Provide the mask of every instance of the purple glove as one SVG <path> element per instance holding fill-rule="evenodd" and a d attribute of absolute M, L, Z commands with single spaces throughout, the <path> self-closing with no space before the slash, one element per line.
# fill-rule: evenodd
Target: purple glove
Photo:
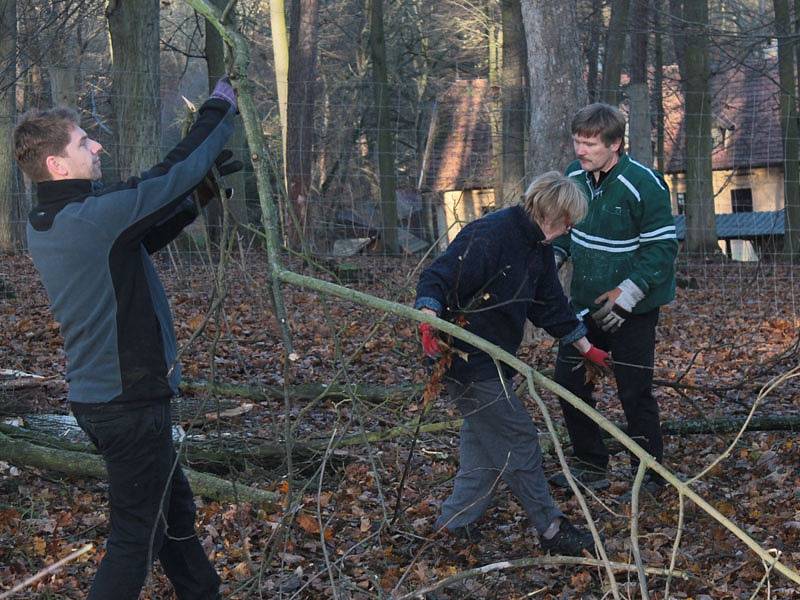
<path fill-rule="evenodd" d="M 236 95 L 227 75 L 218 80 L 210 97 L 224 100 L 231 104 L 234 109 L 238 110 Z"/>

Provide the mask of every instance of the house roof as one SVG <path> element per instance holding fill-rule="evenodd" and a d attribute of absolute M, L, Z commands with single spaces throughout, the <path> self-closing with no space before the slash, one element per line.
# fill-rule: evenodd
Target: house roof
<path fill-rule="evenodd" d="M 722 239 L 744 239 L 762 236 L 784 235 L 784 210 L 778 211 L 745 212 L 716 215 L 716 222 L 717 238 Z M 685 239 L 686 228 L 685 215 L 675 215 L 676 236 L 680 240 Z"/>
<path fill-rule="evenodd" d="M 710 81 L 710 102 L 712 114 L 712 134 L 714 141 L 712 164 L 714 170 L 740 169 L 783 164 L 782 137 L 780 123 L 778 74 L 775 60 L 767 58 L 750 65 L 738 65 L 715 74 Z M 685 172 L 684 144 L 685 130 L 684 95 L 681 89 L 676 67 L 672 66 L 665 69 L 663 100 L 665 120 L 665 172 L 670 173 Z"/>
<path fill-rule="evenodd" d="M 712 164 L 715 170 L 742 169 L 784 164 L 779 105 L 780 98 L 776 59 L 765 58 L 722 70 L 710 80 L 710 100 L 714 141 Z M 456 80 L 437 100 L 435 126 L 430 144 L 429 156 L 422 179 L 422 191 L 441 191 L 486 188 L 494 185 L 491 121 L 494 91 L 486 79 Z M 677 68 L 673 65 L 664 68 L 663 99 L 665 135 L 665 173 L 685 172 L 684 143 L 685 132 L 684 97 Z"/>
<path fill-rule="evenodd" d="M 492 187 L 494 175 L 492 166 L 491 97 L 492 90 L 486 79 L 456 80 L 446 92 L 437 99 L 435 122 L 430 145 L 429 157 L 422 180 L 422 190 L 438 192 Z"/>

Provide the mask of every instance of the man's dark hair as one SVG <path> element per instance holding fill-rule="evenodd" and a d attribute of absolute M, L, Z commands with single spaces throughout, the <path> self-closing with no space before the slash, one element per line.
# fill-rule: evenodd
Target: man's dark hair
<path fill-rule="evenodd" d="M 74 110 L 64 107 L 58 107 L 43 111 L 33 109 L 23 114 L 14 130 L 13 139 L 16 160 L 24 173 L 34 182 L 50 180 L 51 176 L 46 164 L 46 157 L 51 156 L 63 156 L 70 139 L 72 128 L 79 126 L 80 118 Z"/>
<path fill-rule="evenodd" d="M 624 153 L 624 140 L 626 121 L 624 114 L 616 108 L 608 104 L 602 103 L 593 103 L 579 110 L 573 118 L 570 133 L 588 137 L 599 136 L 605 145 L 609 146 L 620 140 L 619 154 Z"/>

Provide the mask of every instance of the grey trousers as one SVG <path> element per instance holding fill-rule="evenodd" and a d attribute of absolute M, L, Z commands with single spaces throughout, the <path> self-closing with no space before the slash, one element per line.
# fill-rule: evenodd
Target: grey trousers
<path fill-rule="evenodd" d="M 451 381 L 447 385 L 449 396 L 457 405 L 464 419 L 460 439 L 460 462 L 452 493 L 443 504 L 441 513 L 436 523 L 437 528 L 446 527 L 451 530 L 473 523 L 482 515 L 490 503 L 500 477 L 504 480 L 523 507 L 537 531 L 542 534 L 554 520 L 563 515 L 552 499 L 542 465 L 542 455 L 537 430 L 529 414 L 508 383 L 505 391 L 499 379 L 471 383 L 467 386 Z"/>

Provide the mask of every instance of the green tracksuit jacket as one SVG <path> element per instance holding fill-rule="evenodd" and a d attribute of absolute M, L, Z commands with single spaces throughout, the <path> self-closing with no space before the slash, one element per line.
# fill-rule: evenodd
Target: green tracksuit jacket
<path fill-rule="evenodd" d="M 675 273 L 674 264 L 678 247 L 668 188 L 661 174 L 635 161 L 625 153 L 596 190 L 590 182 L 591 174 L 581 169 L 579 161 L 572 162 L 565 173 L 580 185 L 589 199 L 587 216 L 572 228 L 571 234 L 560 237 L 554 242 L 555 250 L 572 258 L 574 266 L 570 298 L 580 315 L 600 308 L 593 302 L 599 295 L 616 287 L 625 279 L 629 279 L 644 292 L 644 298 L 634 306 L 634 314 L 642 314 L 671 301 L 675 295 Z"/>

